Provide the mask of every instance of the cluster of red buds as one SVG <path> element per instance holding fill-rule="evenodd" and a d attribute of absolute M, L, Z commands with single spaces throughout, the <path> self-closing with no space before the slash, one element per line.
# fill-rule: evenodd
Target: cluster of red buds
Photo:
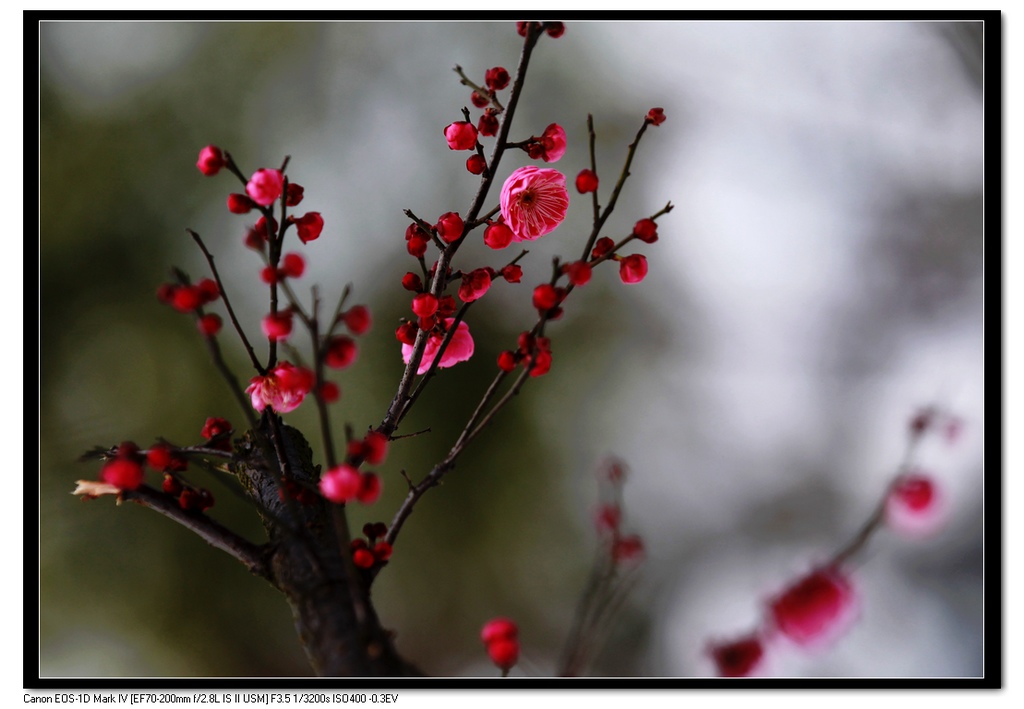
<path fill-rule="evenodd" d="M 512 667 L 518 662 L 520 650 L 517 624 L 508 618 L 500 617 L 486 622 L 483 626 L 481 632 L 481 638 L 488 656 L 497 667 L 502 670 L 503 676 L 507 676 Z"/>
<path fill-rule="evenodd" d="M 232 448 L 230 436 L 233 432 L 230 422 L 223 418 L 211 417 L 206 420 L 201 433 L 206 442 L 192 449 L 181 449 L 163 441 L 156 442 L 147 450 L 142 450 L 134 441 L 125 441 L 108 453 L 103 454 L 107 459 L 101 469 L 98 481 L 79 481 L 79 486 L 75 493 L 81 495 L 83 499 L 91 499 L 104 494 L 118 494 L 139 489 L 145 483 L 145 467 L 163 475 L 161 487 L 164 493 L 176 498 L 181 509 L 202 512 L 213 506 L 215 499 L 209 490 L 189 484 L 181 479 L 180 474 L 189 468 L 185 451 L 200 453 L 205 450 L 230 452 Z"/>
<path fill-rule="evenodd" d="M 350 545 L 353 564 L 358 568 L 366 570 L 378 569 L 386 565 L 393 552 L 392 545 L 383 539 L 387 533 L 387 526 L 382 522 L 368 523 L 363 526 L 363 533 L 366 539 L 360 538 L 353 539 Z"/>

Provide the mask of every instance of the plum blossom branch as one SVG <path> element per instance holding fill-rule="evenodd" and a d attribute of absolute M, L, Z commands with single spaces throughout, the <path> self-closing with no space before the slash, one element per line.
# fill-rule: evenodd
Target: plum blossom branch
<path fill-rule="evenodd" d="M 855 618 L 859 603 L 847 562 L 862 550 L 883 526 L 911 536 L 921 536 L 934 533 L 944 520 L 945 509 L 940 490 L 930 476 L 915 468 L 913 464 L 916 449 L 923 435 L 942 421 L 946 422 L 948 440 L 953 438 L 949 431 L 959 429 L 960 419 L 928 406 L 912 418 L 903 459 L 871 514 L 854 536 L 830 558 L 802 577 L 794 581 L 768 601 L 765 610 L 766 617 L 759 627 L 737 639 L 709 643 L 706 651 L 720 675 L 729 677 L 748 676 L 760 672 L 771 640 L 779 634 L 798 646 L 813 648 L 832 640 L 845 631 Z"/>
<path fill-rule="evenodd" d="M 607 204 L 598 217 L 596 206 L 596 192 L 594 197 L 595 207 L 595 217 L 592 231 L 587 242 L 581 258 L 586 259 L 591 252 L 602 228 L 614 209 L 618 198 L 627 179 L 630 175 L 629 170 L 636 153 L 637 148 L 642 137 L 651 121 L 649 118 L 645 118 L 632 143 L 629 144 L 627 154 L 624 165 Z M 592 157 L 592 165 L 596 172 L 596 163 Z"/>
<path fill-rule="evenodd" d="M 190 229 L 186 229 L 203 253 L 209 265 L 232 323 L 241 340 L 252 363 L 257 372 L 262 375 L 266 373 L 259 361 L 241 326 L 231 305 L 221 278 L 215 264 L 214 258 L 205 245 L 199 234 Z"/>
<path fill-rule="evenodd" d="M 271 573 L 264 557 L 268 547 L 251 543 L 204 514 L 183 510 L 175 499 L 147 485 L 143 485 L 134 490 L 123 490 L 120 494 L 121 498 L 134 501 L 163 515 L 187 528 L 212 546 L 228 553 L 242 563 L 254 574 L 270 581 Z"/>
<path fill-rule="evenodd" d="M 529 375 L 529 370 L 524 370 L 519 376 L 511 389 L 494 406 L 475 428 L 470 429 L 478 414 L 477 413 L 496 390 L 496 386 L 507 374 L 502 371 L 489 388 L 476 412 L 472 416 L 460 435 L 456 443 L 445 458 L 433 468 L 421 482 L 412 487 L 393 519 L 385 539 L 392 546 L 405 521 L 411 514 L 416 503 L 429 489 L 438 485 L 445 474 L 455 466 L 456 460 L 468 445 L 520 389 L 524 381 Z"/>
<path fill-rule="evenodd" d="M 464 220 L 463 233 L 444 248 L 439 256 L 429 291 L 436 297 L 440 297 L 451 262 L 469 230 L 467 225 L 475 223 L 493 182 L 495 172 L 502 156 L 521 93 L 532 52 L 543 30 L 540 26 L 531 25 L 527 31 L 508 102 L 499 129 L 493 152 L 488 163 L 489 168 L 483 173 L 477 193 Z M 421 330 L 416 337 L 410 357 L 400 381 L 398 390 L 393 398 L 377 431 L 389 437 L 395 432 L 407 404 L 415 373 L 419 367 L 428 339 L 428 334 Z"/>
<path fill-rule="evenodd" d="M 489 103 L 495 107 L 499 112 L 504 110 L 504 108 L 497 99 L 493 92 L 481 87 L 468 78 L 464 72 L 461 66 L 457 65 L 453 69 L 461 78 L 460 83 L 470 88 L 480 96 L 487 99 Z"/>

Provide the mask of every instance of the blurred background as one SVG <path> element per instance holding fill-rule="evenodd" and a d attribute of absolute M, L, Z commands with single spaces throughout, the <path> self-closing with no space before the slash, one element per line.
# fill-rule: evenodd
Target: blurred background
<path fill-rule="evenodd" d="M 980 25 L 882 22 L 580 22 L 536 49 L 512 137 L 518 141 L 560 122 L 570 147 L 556 167 L 571 177 L 588 165 L 586 115 L 594 114 L 602 204 L 647 109 L 662 105 L 669 120 L 646 133 L 606 234 L 619 238 L 671 199 L 676 208 L 659 222 L 660 241 L 637 248 L 651 263 L 645 282 L 627 287 L 608 266 L 568 300 L 565 317 L 552 326 L 553 370 L 529 385 L 416 509 L 373 595 L 402 652 L 431 675 L 494 676 L 477 638 L 482 622 L 502 614 L 519 621 L 524 655 L 513 675 L 552 674 L 597 543 L 591 525 L 600 463 L 612 454 L 629 463 L 625 526 L 646 540 L 646 560 L 627 604 L 606 632 L 590 673 L 620 676 L 704 676 L 712 671 L 703 653 L 708 640 L 733 638 L 756 626 L 766 598 L 846 543 L 869 514 L 901 461 L 908 419 L 921 407 L 936 403 L 964 419 L 964 433 L 952 446 L 936 439 L 919 456 L 947 492 L 951 515 L 941 535 L 916 542 L 882 531 L 854 565 L 862 619 L 827 652 L 773 654 L 771 672 L 788 676 L 965 677 L 983 673 L 983 117 Z M 155 292 L 173 264 L 200 279 L 207 267 L 184 228 L 197 230 L 214 253 L 233 303 L 252 338 L 267 307 L 258 258 L 241 243 L 251 219 L 228 214 L 223 199 L 240 186 L 227 174 L 205 179 L 194 167 L 199 148 L 211 143 L 230 150 L 246 173 L 290 159 L 289 176 L 307 189 L 300 211 L 321 211 L 327 225 L 320 239 L 302 248 L 310 263 L 302 284 L 318 283 L 328 302 L 351 283 L 354 301 L 371 305 L 375 321 L 354 367 L 335 377 L 343 392 L 333 420 L 360 430 L 380 422 L 403 368 L 393 329 L 409 309 L 399 278 L 416 264 L 404 251 L 405 208 L 427 219 L 467 209 L 478 183 L 440 134 L 470 100 L 451 67 L 458 64 L 479 81 L 492 65 L 514 70 L 521 44 L 513 23 L 51 22 L 41 24 L 41 268 L 40 671 L 51 677 L 310 675 L 283 599 L 233 560 L 157 514 L 105 498 L 87 504 L 70 495 L 76 479 L 96 477 L 99 465 L 77 462 L 84 450 L 125 441 L 198 443 L 206 416 L 245 420 L 212 365 L 191 320 L 156 302 Z M 577 257 L 589 230 L 590 201 L 574 193 L 568 220 L 530 248 L 522 285 L 497 284 L 470 313 L 477 356 L 438 376 L 401 432 L 433 431 L 393 445 L 382 472 L 386 492 L 377 506 L 355 510 L 352 524 L 390 520 L 404 492 L 400 469 L 417 479 L 447 451 L 495 371 L 495 359 L 534 318 L 529 292 L 548 277 L 553 255 Z M 193 472 L 218 498 L 211 514 L 254 541 L 262 539 L 256 516 L 217 481 Z M 461 250 L 456 267 L 502 266 L 518 251 L 492 252 L 476 237 Z M 285 416 L 320 450 L 312 406 Z M 220 338 L 241 380 L 252 375 L 228 330 Z M 500 179 L 529 159 L 512 152 L 501 165 Z"/>

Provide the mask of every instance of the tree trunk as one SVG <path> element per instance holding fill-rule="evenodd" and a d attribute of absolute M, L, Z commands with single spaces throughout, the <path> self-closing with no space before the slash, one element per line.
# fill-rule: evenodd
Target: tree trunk
<path fill-rule="evenodd" d="M 389 633 L 381 627 L 369 597 L 370 576 L 352 565 L 348 553 L 348 536 L 343 519 L 332 514 L 331 504 L 318 495 L 306 505 L 292 499 L 283 500 L 280 494 L 283 457 L 288 478 L 299 486 L 315 488 L 319 479 L 319 466 L 313 466 L 311 447 L 300 432 L 267 413 L 257 429 L 249 431 L 237 445 L 233 469 L 251 499 L 256 503 L 270 540 L 267 559 L 272 584 L 284 594 L 291 607 L 300 641 L 315 672 L 322 676 L 406 676 L 423 674 L 396 653 Z"/>

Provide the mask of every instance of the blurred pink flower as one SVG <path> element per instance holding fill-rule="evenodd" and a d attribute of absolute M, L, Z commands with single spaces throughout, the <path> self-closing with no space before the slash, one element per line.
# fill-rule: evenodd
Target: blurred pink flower
<path fill-rule="evenodd" d="M 829 643 L 846 631 L 856 618 L 858 610 L 858 602 L 850 580 L 836 568 L 817 569 L 792 584 L 769 602 L 770 616 L 776 629 L 796 644 L 809 648 L 820 647 Z"/>
<path fill-rule="evenodd" d="M 298 407 L 315 384 L 315 375 L 309 370 L 295 366 L 287 361 L 283 361 L 265 376 L 257 376 L 252 378 L 245 392 L 250 395 L 253 407 L 261 412 L 268 406 L 278 413 L 287 413 Z"/>
<path fill-rule="evenodd" d="M 944 497 L 932 478 L 920 472 L 912 472 L 897 479 L 890 489 L 885 508 L 885 520 L 887 525 L 895 531 L 910 537 L 924 537 L 936 533 L 943 525 L 946 520 L 946 507 Z"/>

